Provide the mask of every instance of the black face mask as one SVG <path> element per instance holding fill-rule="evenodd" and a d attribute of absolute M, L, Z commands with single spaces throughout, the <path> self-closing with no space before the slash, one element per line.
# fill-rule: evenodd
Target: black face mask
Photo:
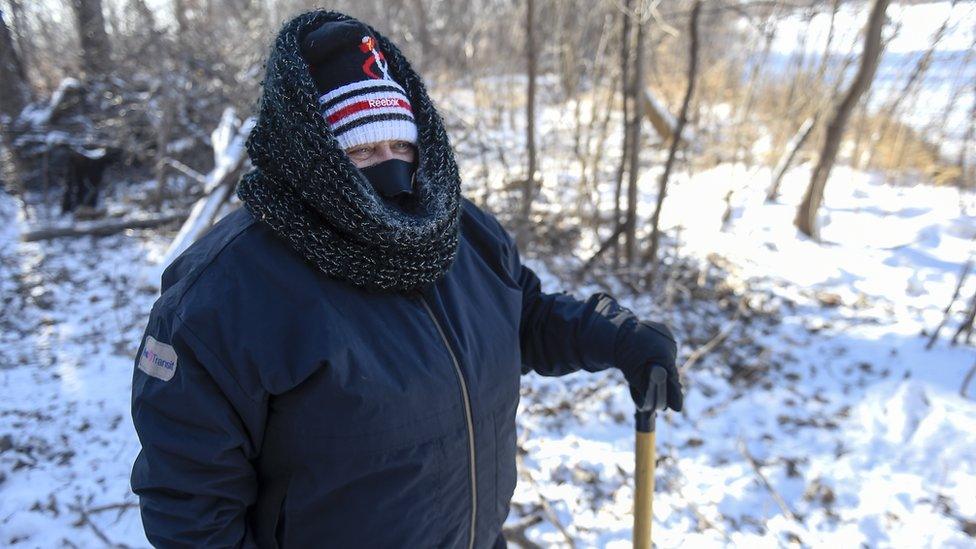
<path fill-rule="evenodd" d="M 414 163 L 396 159 L 390 159 L 360 170 L 373 185 L 379 194 L 389 200 L 400 203 L 409 198 L 413 195 L 413 185 Z"/>

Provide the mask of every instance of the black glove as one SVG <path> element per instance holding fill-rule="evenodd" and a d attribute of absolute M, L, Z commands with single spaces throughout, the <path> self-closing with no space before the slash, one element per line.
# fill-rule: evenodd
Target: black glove
<path fill-rule="evenodd" d="M 650 372 L 653 366 L 661 366 L 667 371 L 667 407 L 675 411 L 681 411 L 683 404 L 682 388 L 676 366 L 677 344 L 671 331 L 662 323 L 641 320 L 627 336 L 619 342 L 617 350 L 617 366 L 623 373 L 629 384 L 632 398 L 638 406 L 645 402 L 651 391 Z"/>

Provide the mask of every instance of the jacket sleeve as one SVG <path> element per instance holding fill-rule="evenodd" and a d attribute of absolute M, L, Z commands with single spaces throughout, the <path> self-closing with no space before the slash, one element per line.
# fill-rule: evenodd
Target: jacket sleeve
<path fill-rule="evenodd" d="M 134 426 L 142 446 L 131 471 L 131 488 L 138 495 L 145 533 L 154 547 L 255 547 L 245 519 L 246 510 L 256 499 L 256 474 L 250 462 L 257 456 L 264 419 L 263 405 L 244 392 L 229 372 L 175 312 L 159 316 L 153 312 L 136 359 L 132 390 L 132 414 Z"/>
<path fill-rule="evenodd" d="M 583 369 L 592 372 L 617 367 L 626 373 L 639 371 L 648 355 L 637 333 L 647 327 L 632 311 L 622 306 L 610 295 L 604 292 L 597 292 L 581 300 L 566 292 L 550 293 L 542 291 L 540 279 L 532 269 L 522 264 L 514 238 L 494 219 L 504 240 L 503 255 L 510 273 L 522 290 L 522 308 L 520 330 L 520 344 L 523 374 L 531 371 L 548 376 L 559 376 Z"/>

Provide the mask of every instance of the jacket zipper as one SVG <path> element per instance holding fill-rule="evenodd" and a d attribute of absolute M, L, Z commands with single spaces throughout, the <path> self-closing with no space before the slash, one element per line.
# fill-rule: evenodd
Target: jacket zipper
<path fill-rule="evenodd" d="M 464 407 L 468 436 L 470 468 L 471 494 L 471 518 L 468 549 L 474 548 L 477 507 L 476 461 L 472 413 L 468 390 L 458 361 L 439 322 L 422 294 L 418 291 L 416 293 L 433 322 L 451 357 L 460 387 Z"/>

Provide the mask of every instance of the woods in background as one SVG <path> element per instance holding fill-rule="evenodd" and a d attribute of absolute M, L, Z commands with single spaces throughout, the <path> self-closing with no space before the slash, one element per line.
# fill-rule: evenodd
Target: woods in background
<path fill-rule="evenodd" d="M 270 42 L 285 21 L 312 8 L 336 9 L 373 25 L 399 47 L 425 82 L 455 152 L 465 196 L 496 215 L 517 241 L 521 261 L 540 276 L 540 291 L 607 292 L 644 318 L 661 320 L 673 328 L 688 407 L 662 418 L 654 526 L 657 546 L 968 547 L 976 537 L 972 495 L 976 470 L 976 102 L 976 0 L 68 0 L 0 0 L 0 378 L 7 389 L 0 406 L 0 546 L 147 546 L 128 467 L 138 452 L 131 420 L 132 363 L 167 267 L 220 219 L 241 205 L 234 190 L 251 165 L 245 144 L 254 126 Z M 518 432 L 518 489 L 503 529 L 513 547 L 627 546 L 633 521 L 633 408 L 623 377 L 580 374 L 573 379 L 522 376 Z"/>
<path fill-rule="evenodd" d="M 817 217 L 829 173 L 836 161 L 879 171 L 892 183 L 922 179 L 966 187 L 976 186 L 973 150 L 976 80 L 972 50 L 945 47 L 946 36 L 972 26 L 972 21 L 948 16 L 931 36 L 911 38 L 929 45 L 918 54 L 885 58 L 886 44 L 898 39 L 902 22 L 892 23 L 887 1 L 777 1 L 667 2 L 644 0 L 533 0 L 525 1 L 333 1 L 329 7 L 376 24 L 401 45 L 442 101 L 455 144 L 484 165 L 468 171 L 464 184 L 483 203 L 491 198 L 516 229 L 521 246 L 565 246 L 584 229 L 598 242 L 583 269 L 588 270 L 609 251 L 613 271 L 629 275 L 636 284 L 652 286 L 661 244 L 660 212 L 667 207 L 667 184 L 676 166 L 692 171 L 729 161 L 771 170 L 768 200 L 779 200 L 779 180 L 794 166 L 809 161 L 816 165 L 794 221 L 800 232 L 817 239 Z M 266 46 L 282 20 L 314 3 L 279 0 L 174 0 L 150 7 L 145 0 L 74 0 L 67 4 L 3 0 L 0 23 L 0 88 L 6 188 L 59 196 L 65 204 L 100 173 L 81 176 L 67 158 L 105 155 L 106 183 L 153 178 L 158 187 L 142 206 L 156 212 L 170 198 L 189 204 L 201 196 L 214 161 L 210 135 L 228 106 L 243 114 L 254 113 Z M 545 165 L 558 157 L 574 187 L 575 211 L 558 215 L 540 203 L 551 185 Z M 540 115 L 554 106 L 574 134 L 571 152 L 546 137 Z M 925 87 L 939 87 L 943 103 L 926 117 L 908 116 L 926 98 Z M 641 192 L 656 193 L 654 212 L 637 211 Z M 470 89 L 472 106 L 458 105 L 450 94 Z M 841 36 L 841 21 L 860 30 L 857 36 Z M 491 137 L 486 129 L 500 130 L 504 138 Z M 600 203 L 612 195 L 612 208 Z"/>

